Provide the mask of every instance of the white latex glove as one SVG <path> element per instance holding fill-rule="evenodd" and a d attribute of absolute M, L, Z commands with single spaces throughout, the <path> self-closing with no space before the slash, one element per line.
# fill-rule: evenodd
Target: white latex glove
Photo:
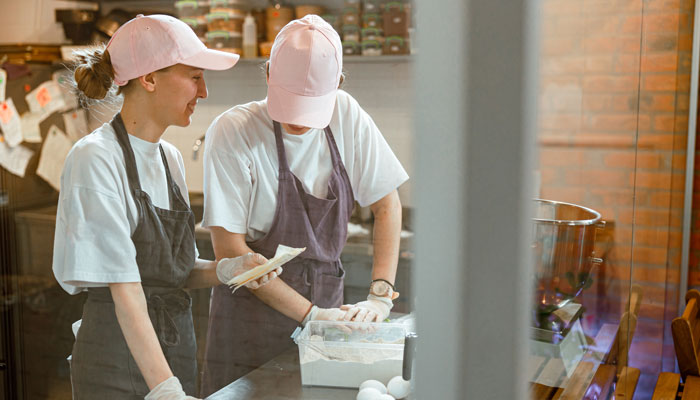
<path fill-rule="evenodd" d="M 392 300 L 387 297 L 381 297 L 369 294 L 366 301 L 360 302 L 354 305 L 342 305 L 340 309 L 346 311 L 344 318 L 345 321 L 370 322 L 383 322 L 388 316 L 393 304 Z"/>
<path fill-rule="evenodd" d="M 302 322 L 302 325 L 305 325 L 308 321 L 315 320 L 340 321 L 343 320 L 344 315 L 347 313 L 339 308 L 320 308 L 314 305 L 310 311 Z"/>
<path fill-rule="evenodd" d="M 186 395 L 182 388 L 181 384 L 178 378 L 173 376 L 160 383 L 155 387 L 145 396 L 144 400 L 183 400 L 196 399 L 196 398 Z"/>
<path fill-rule="evenodd" d="M 225 284 L 234 277 L 268 261 L 265 257 L 257 253 L 250 253 L 234 258 L 225 258 L 220 260 L 216 267 L 216 273 L 219 280 Z M 254 290 L 259 288 L 278 276 L 282 273 L 282 268 L 279 267 L 256 280 L 252 281 L 244 286 Z"/>

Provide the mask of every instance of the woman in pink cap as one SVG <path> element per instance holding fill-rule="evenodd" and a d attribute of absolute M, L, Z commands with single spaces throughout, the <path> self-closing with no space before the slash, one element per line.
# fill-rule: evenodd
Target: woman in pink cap
<path fill-rule="evenodd" d="M 213 290 L 203 377 L 203 394 L 207 395 L 272 358 L 292 345 L 290 335 L 298 325 L 310 320 L 335 320 L 382 321 L 387 317 L 397 295 L 393 286 L 397 266 L 401 223 L 401 208 L 397 188 L 409 178 L 371 118 L 348 93 L 338 89 L 342 78 L 342 44 L 336 31 L 318 16 L 311 15 L 287 24 L 275 38 L 268 67 L 267 99 L 234 107 L 220 115 L 207 131 L 204 161 L 204 184 L 205 208 L 203 224 L 211 229 L 216 258 L 233 257 L 253 251 L 271 258 L 279 244 L 306 248 L 305 252 L 287 264 L 281 277 L 258 291 L 239 290 L 234 295 L 222 285 Z M 354 305 L 342 306 L 344 272 L 339 257 L 346 241 L 348 221 L 356 199 L 363 206 L 369 206 L 374 214 L 374 262 L 367 300 Z"/>
<path fill-rule="evenodd" d="M 74 399 L 169 399 L 183 399 L 196 391 L 196 349 L 191 311 L 191 298 L 182 288 L 212 287 L 228 281 L 234 276 L 266 261 L 260 254 L 250 254 L 214 262 L 197 259 L 194 237 L 194 216 L 189 207 L 182 157 L 176 147 L 160 139 L 168 125 L 187 126 L 198 100 L 208 96 L 203 74 L 204 69 L 222 70 L 232 67 L 238 59 L 236 55 L 207 49 L 185 23 L 169 16 L 153 15 L 134 18 L 119 29 L 107 46 L 81 53 L 75 72 L 77 87 L 88 98 L 103 99 L 116 83 L 124 101 L 121 110 L 112 120 L 77 142 L 67 157 L 61 180 L 52 270 L 61 286 L 72 295 L 87 290 L 87 297 L 72 353 L 71 372 Z M 254 290 L 282 272 L 277 270 L 251 284 Z"/>

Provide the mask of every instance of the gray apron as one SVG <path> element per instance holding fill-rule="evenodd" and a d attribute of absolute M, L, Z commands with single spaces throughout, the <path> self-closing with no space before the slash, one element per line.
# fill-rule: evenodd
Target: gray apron
<path fill-rule="evenodd" d="M 195 261 L 194 242 L 194 216 L 173 179 L 162 146 L 160 152 L 167 176 L 170 209 L 157 208 L 152 203 L 148 194 L 141 190 L 135 159 L 121 116 L 117 114 L 111 122 L 124 155 L 129 183 L 138 211 L 138 223 L 132 238 L 136 251 L 136 258 L 151 320 L 166 358 L 174 375 L 178 377 L 187 393 L 195 395 L 196 371 L 196 348 L 189 294 L 182 289 Z M 108 287 L 88 288 L 88 297 L 83 309 L 82 322 L 72 351 L 71 374 L 74 399 L 143 399 L 149 390 L 129 350 L 116 317 L 113 300 Z"/>
<path fill-rule="evenodd" d="M 251 249 L 269 258 L 273 257 L 279 244 L 295 247 L 306 247 L 305 252 L 284 266 L 280 278 L 300 294 L 322 308 L 338 307 L 342 304 L 344 272 L 339 258 L 347 238 L 347 226 L 354 204 L 352 188 L 330 128 L 324 128 L 333 164 L 326 198 L 317 198 L 305 192 L 301 182 L 289 169 L 279 123 L 274 122 L 274 128 L 279 166 L 278 198 L 274 217 L 269 232 L 263 237 L 247 244 Z M 246 288 L 233 293 L 225 284 L 214 288 L 211 301 L 206 353 L 203 368 L 202 397 L 207 396 L 263 364 L 293 345 L 290 336 L 298 324 L 262 302 Z"/>

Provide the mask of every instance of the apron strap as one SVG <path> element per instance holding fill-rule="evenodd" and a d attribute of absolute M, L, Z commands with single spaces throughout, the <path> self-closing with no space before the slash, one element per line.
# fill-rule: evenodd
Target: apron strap
<path fill-rule="evenodd" d="M 280 176 L 282 171 L 289 171 L 289 167 L 284 146 L 280 123 L 276 121 L 273 121 L 274 131 L 275 135 L 277 152 L 278 156 L 278 162 L 279 166 Z"/>
<path fill-rule="evenodd" d="M 128 138 L 128 134 L 125 127 L 123 120 L 120 113 L 117 113 L 111 122 L 112 127 L 114 128 L 116 137 L 124 155 L 127 175 L 131 189 L 135 192 L 137 191 L 141 191 L 140 181 L 136 164 L 134 153 Z"/>
<path fill-rule="evenodd" d="M 163 149 L 162 144 L 159 144 L 159 148 L 163 164 L 164 165 L 167 179 L 168 192 L 169 204 L 169 209 L 174 210 L 174 206 L 173 191 L 177 185 L 174 181 L 171 175 L 168 162 Z M 179 186 L 178 189 L 179 192 Z"/>
<path fill-rule="evenodd" d="M 332 132 L 329 125 L 324 128 L 324 130 L 328 143 L 334 168 L 342 163 L 342 159 L 338 149 Z"/>

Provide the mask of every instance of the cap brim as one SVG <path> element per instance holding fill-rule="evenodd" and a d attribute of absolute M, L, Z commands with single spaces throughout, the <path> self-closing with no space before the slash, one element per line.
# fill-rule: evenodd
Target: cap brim
<path fill-rule="evenodd" d="M 267 106 L 270 117 L 277 122 L 308 127 L 316 129 L 322 129 L 329 125 L 334 109 L 336 103 L 337 89 L 323 96 L 304 96 L 289 92 L 278 86 L 268 86 L 267 97 Z"/>
<path fill-rule="evenodd" d="M 195 55 L 181 61 L 181 63 L 190 66 L 210 70 L 225 70 L 231 68 L 236 64 L 240 57 L 238 54 L 222 51 L 210 49 L 205 49 Z"/>

